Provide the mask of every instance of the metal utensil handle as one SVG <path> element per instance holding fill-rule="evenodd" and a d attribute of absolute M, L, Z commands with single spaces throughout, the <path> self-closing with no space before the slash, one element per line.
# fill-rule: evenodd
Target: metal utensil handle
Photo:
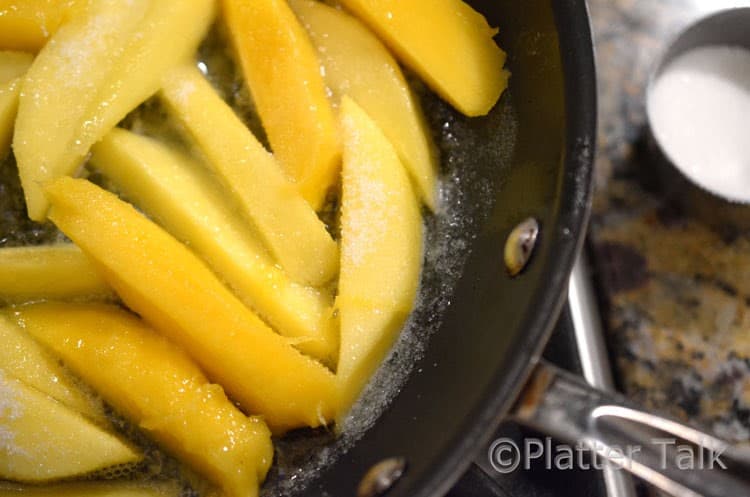
<path fill-rule="evenodd" d="M 750 495 L 750 456 L 748 452 L 704 432 L 668 418 L 648 413 L 635 407 L 624 397 L 595 389 L 579 378 L 542 361 L 537 367 L 512 414 L 515 420 L 556 437 L 561 441 L 591 451 L 595 461 L 607 461 L 615 466 L 632 473 L 669 494 L 682 497 L 721 497 Z"/>
<path fill-rule="evenodd" d="M 574 265 L 570 278 L 568 296 L 568 303 L 577 350 L 580 360 L 583 376 L 589 385 L 607 391 L 614 391 L 615 387 L 605 343 L 601 320 L 585 249 L 579 255 Z M 636 492 L 633 480 L 630 475 L 614 467 L 608 466 L 601 469 L 607 497 L 636 497 Z"/>

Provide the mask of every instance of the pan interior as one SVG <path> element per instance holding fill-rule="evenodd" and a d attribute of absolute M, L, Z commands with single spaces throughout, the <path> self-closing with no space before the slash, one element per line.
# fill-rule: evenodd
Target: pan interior
<path fill-rule="evenodd" d="M 410 469 L 388 496 L 431 497 L 441 493 L 479 447 L 481 434 L 489 433 L 514 395 L 547 330 L 537 323 L 552 320 L 558 295 L 585 213 L 579 209 L 571 213 L 566 201 L 575 193 L 579 204 L 588 202 L 586 184 L 571 192 L 571 165 L 564 160 L 566 147 L 566 115 L 561 54 L 553 3 L 548 0 L 488 0 L 468 2 L 486 15 L 491 25 L 500 27 L 499 42 L 509 55 L 507 66 L 512 72 L 510 88 L 487 117 L 469 119 L 461 116 L 412 78 L 437 145 L 441 164 L 441 210 L 435 215 L 425 215 L 426 251 L 418 304 L 390 355 L 371 382 L 338 438 L 326 430 L 295 432 L 276 442 L 276 462 L 263 489 L 263 496 L 307 495 L 354 496 L 359 480 L 371 465 L 391 456 L 405 457 Z M 51 225 L 39 226 L 27 221 L 13 159 L 0 164 L 0 246 L 46 243 L 64 239 Z M 526 273 L 514 280 L 507 276 L 501 255 L 505 237 L 516 224 L 530 215 L 541 221 L 543 238 Z M 230 102 L 245 110 L 245 120 L 262 138 L 262 131 L 240 84 L 232 77 L 217 82 Z M 147 105 L 129 119 L 129 126 L 149 127 L 149 114 L 159 120 L 159 108 Z M 226 58 L 206 59 L 216 50 L 209 39 L 200 56 L 220 72 Z M 583 2 L 577 0 L 557 9 L 584 12 Z M 566 256 L 555 272 L 555 258 Z M 588 178 L 583 170 L 581 182 Z"/>

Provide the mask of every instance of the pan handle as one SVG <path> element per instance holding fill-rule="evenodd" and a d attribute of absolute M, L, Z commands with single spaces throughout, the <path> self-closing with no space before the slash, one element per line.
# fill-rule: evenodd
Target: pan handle
<path fill-rule="evenodd" d="M 514 420 L 556 437 L 562 442 L 591 451 L 595 461 L 606 461 L 639 477 L 671 495 L 683 497 L 720 497 L 750 495 L 750 451 L 733 445 L 706 433 L 669 418 L 649 413 L 635 407 L 624 397 L 595 389 L 576 376 L 540 361 L 512 413 Z"/>

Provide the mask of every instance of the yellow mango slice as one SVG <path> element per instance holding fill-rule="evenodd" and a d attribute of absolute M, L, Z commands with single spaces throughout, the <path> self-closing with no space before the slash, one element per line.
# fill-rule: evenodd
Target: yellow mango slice
<path fill-rule="evenodd" d="M 437 166 L 433 152 L 433 145 L 420 108 L 397 63 L 379 40 L 360 21 L 344 12 L 314 0 L 291 0 L 290 4 L 307 30 L 317 50 L 320 61 L 325 70 L 325 81 L 336 104 L 346 94 L 358 103 L 373 119 L 396 149 L 402 162 L 409 172 L 424 203 L 434 212 L 437 194 L 436 174 Z"/>
<path fill-rule="evenodd" d="M 177 347 L 155 333 L 137 318 L 114 306 L 91 304 L 43 303 L 18 307 L 15 312 L 20 324 L 35 338 L 53 351 L 121 413 L 182 461 L 223 489 L 229 497 L 244 497 L 257 496 L 259 484 L 264 478 L 273 458 L 273 450 L 270 432 L 261 418 L 247 418 L 227 398 L 219 385 L 210 384 L 198 367 Z M 91 364 L 107 364 L 105 368 L 92 368 Z"/>
<path fill-rule="evenodd" d="M 11 302 L 21 302 L 43 298 L 62 299 L 113 299 L 114 294 L 89 260 L 75 245 L 67 243 L 47 246 L 30 246 L 7 248 L 0 248 L 0 301 Z"/>
<path fill-rule="evenodd" d="M 0 50 L 0 83 L 7 83 L 15 79 L 24 75 L 33 61 L 33 55 L 24 52 L 12 51 L 4 51 Z"/>
<path fill-rule="evenodd" d="M 50 219 L 102 268 L 105 278 L 128 306 L 149 322 L 155 329 L 183 347 L 203 369 L 211 380 L 222 385 L 229 395 L 247 412 L 261 414 L 275 433 L 302 426 L 319 426 L 331 418 L 337 401 L 333 375 L 325 368 L 297 351 L 269 328 L 234 296 L 192 252 L 116 196 L 84 180 L 64 177 L 45 188 L 51 203 Z"/>
<path fill-rule="evenodd" d="M 83 159 L 88 147 L 82 150 L 81 136 L 85 123 L 95 124 L 92 113 L 96 106 L 99 90 L 104 86 L 130 36 L 144 18 L 151 0 L 103 0 L 93 4 L 85 14 L 73 19 L 61 27 L 37 56 L 23 83 L 13 143 L 30 219 L 44 220 L 48 205 L 42 191 L 42 184 L 60 175 L 73 174 Z"/>
<path fill-rule="evenodd" d="M 249 219 L 254 223 L 260 235 L 273 256 L 295 281 L 315 286 L 323 285 L 334 277 L 338 269 L 338 247 L 326 230 L 324 225 L 292 184 L 284 177 L 272 155 L 268 153 L 232 110 L 218 95 L 195 66 L 187 65 L 174 70 L 166 79 L 161 94 L 163 100 L 200 148 L 209 164 L 239 201 Z"/>
<path fill-rule="evenodd" d="M 274 153 L 290 178 L 297 183 L 302 194 L 315 209 L 320 208 L 330 187 L 336 182 L 340 158 L 340 147 L 334 114 L 327 97 L 315 51 L 306 33 L 285 0 L 223 0 L 224 16 L 249 89 Z"/>
<path fill-rule="evenodd" d="M 12 321 L 4 315 L 0 315 L 0 341 L 3 345 L 0 349 L 0 370 L 9 374 L 31 387 L 47 395 L 71 409 L 100 424 L 105 424 L 105 416 L 102 404 L 89 393 L 84 391 L 70 372 L 61 366 L 55 357 L 42 347 Z"/>
<path fill-rule="evenodd" d="M 20 485 L 0 482 L 0 497 L 178 497 L 180 493 L 177 485 L 165 483 L 136 483 L 113 481 L 101 482 L 70 483 L 40 486 Z"/>
<path fill-rule="evenodd" d="M 491 28 L 484 17 L 461 0 L 341 0 L 341 4 L 361 18 L 395 53 L 402 62 L 413 70 L 438 94 L 466 116 L 486 115 L 495 104 L 506 87 L 509 74 L 503 68 L 506 56 L 493 40 L 496 30 Z"/>
<path fill-rule="evenodd" d="M 39 482 L 81 475 L 110 466 L 138 462 L 141 458 L 139 453 L 112 434 L 99 427 L 55 400 L 5 373 L 0 371 L 0 456 L 0 478 L 24 482 Z"/>
<path fill-rule="evenodd" d="M 328 322 L 331 304 L 329 296 L 317 290 L 296 284 L 270 260 L 263 246 L 256 240 L 254 232 L 233 211 L 231 205 L 201 167 L 189 158 L 149 138 L 116 128 L 92 149 L 91 164 L 117 185 L 123 192 L 176 237 L 184 242 L 205 260 L 241 299 L 283 335 L 297 340 L 296 346 L 305 353 L 329 363 L 337 346 L 337 338 Z"/>
<path fill-rule="evenodd" d="M 339 292 L 336 303 L 339 313 L 341 332 L 337 379 L 341 394 L 341 408 L 336 416 L 343 417 L 389 349 L 413 306 L 418 285 L 422 258 L 422 221 L 418 201 L 396 151 L 370 117 L 351 99 L 344 97 L 341 106 L 341 126 L 343 137 L 341 232 L 342 253 Z"/>
<path fill-rule="evenodd" d="M 0 83 L 0 161 L 4 160 L 8 155 L 12 138 L 14 123 L 17 112 L 20 88 L 20 78 L 4 84 Z"/>
<path fill-rule="evenodd" d="M 43 193 L 44 184 L 58 177 L 73 174 L 80 166 L 92 144 L 96 142 L 130 111 L 159 89 L 161 77 L 168 69 L 192 55 L 212 20 L 213 4 L 211 0 L 99 0 L 82 15 L 63 25 L 39 53 L 23 82 L 13 143 L 30 219 L 44 221 L 48 205 Z"/>
<path fill-rule="evenodd" d="M 0 51 L 0 160 L 4 159 L 9 152 L 13 129 L 18 107 L 18 101 L 21 83 L 20 78 L 27 70 L 34 58 L 31 54 L 20 52 Z"/>
<path fill-rule="evenodd" d="M 64 21 L 81 13 L 87 4 L 87 0 L 0 0 L 0 49 L 21 50 L 35 52 L 42 48 L 49 38 Z"/>
<path fill-rule="evenodd" d="M 119 62 L 110 76 L 97 103 L 97 114 L 104 125 L 98 129 L 88 126 L 84 126 L 83 140 L 90 143 L 85 150 L 101 138 L 139 104 L 157 92 L 164 76 L 170 69 L 192 58 L 202 40 L 205 36 L 215 17 L 215 0 L 151 0 L 151 6 L 146 17 L 132 36 Z"/>

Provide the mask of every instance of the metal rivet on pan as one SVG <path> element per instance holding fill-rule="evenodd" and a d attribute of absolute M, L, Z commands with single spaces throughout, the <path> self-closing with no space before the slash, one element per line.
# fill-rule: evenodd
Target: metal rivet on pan
<path fill-rule="evenodd" d="M 357 497 L 378 497 L 384 495 L 404 474 L 406 467 L 406 462 L 404 458 L 400 457 L 395 457 L 381 461 L 370 468 L 361 481 L 357 490 Z"/>
<path fill-rule="evenodd" d="M 506 240 L 504 251 L 504 259 L 507 271 L 513 277 L 518 275 L 524 268 L 527 264 L 533 252 L 537 242 L 540 228 L 537 220 L 533 218 L 527 218 L 515 227 Z"/>

